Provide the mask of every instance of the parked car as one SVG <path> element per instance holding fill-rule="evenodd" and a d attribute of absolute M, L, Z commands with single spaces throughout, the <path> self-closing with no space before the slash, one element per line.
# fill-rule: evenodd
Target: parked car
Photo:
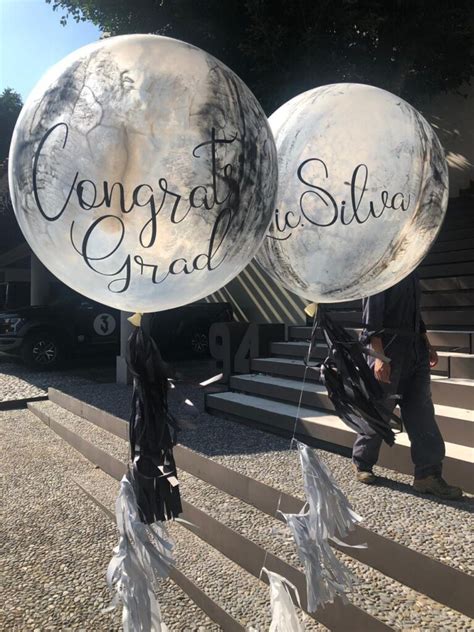
<path fill-rule="evenodd" d="M 55 369 L 64 359 L 76 356 L 97 353 L 117 353 L 119 348 L 120 334 L 120 312 L 90 300 L 70 290 L 66 295 L 47 305 L 23 307 L 0 312 L 0 352 L 21 356 L 26 364 L 37 369 Z"/>
<path fill-rule="evenodd" d="M 154 314 L 151 325 L 151 332 L 164 358 L 168 359 L 195 358 L 209 357 L 209 330 L 211 325 L 216 322 L 227 322 L 233 320 L 233 311 L 230 303 L 222 302 L 217 303 L 197 302 L 178 308 L 161 312 Z"/>
<path fill-rule="evenodd" d="M 63 287 L 58 298 L 48 305 L 22 307 L 0 312 L 0 353 L 20 356 L 27 365 L 40 370 L 57 368 L 65 358 L 106 353 L 118 355 L 120 351 L 120 312 L 95 302 Z M 232 320 L 233 314 L 229 303 L 210 303 L 202 302 L 154 314 L 152 324 L 152 334 L 165 357 L 170 359 L 201 358 L 209 355 L 209 330 L 211 323 Z"/>

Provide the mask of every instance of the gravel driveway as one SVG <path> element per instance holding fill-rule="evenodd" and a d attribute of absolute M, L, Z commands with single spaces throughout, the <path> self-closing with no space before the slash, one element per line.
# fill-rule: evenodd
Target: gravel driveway
<path fill-rule="evenodd" d="M 95 382 L 113 382 L 115 377 L 113 360 L 106 362 L 102 361 L 98 362 L 90 359 L 75 362 L 74 365 L 61 370 L 40 372 L 29 369 L 20 360 L 0 355 L 0 402 L 12 402 L 46 395 L 48 387 L 53 387 L 66 390 L 74 387 L 79 390 L 81 386 L 90 384 L 92 379 Z"/>
<path fill-rule="evenodd" d="M 0 412 L 0 439 L 6 456 L 2 464 L 2 490 L 4 513 L 0 526 L 0 537 L 3 545 L 2 562 L 2 597 L 0 607 L 0 630 L 8 632 L 70 632 L 119 632 L 122 628 L 120 606 L 114 612 L 104 612 L 112 598 L 105 581 L 105 572 L 118 538 L 115 526 L 87 497 L 76 483 L 92 492 L 103 502 L 112 506 L 118 485 L 48 429 L 28 410 Z M 158 592 L 164 617 L 173 632 L 214 632 L 219 628 L 170 580 L 160 581 Z M 114 497 L 107 503 L 107 496 Z"/>

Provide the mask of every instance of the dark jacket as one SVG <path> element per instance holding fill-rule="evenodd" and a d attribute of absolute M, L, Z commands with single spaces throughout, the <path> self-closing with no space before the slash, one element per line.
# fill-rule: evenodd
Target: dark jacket
<path fill-rule="evenodd" d="M 421 317 L 420 304 L 421 293 L 419 281 L 417 274 L 413 272 L 397 284 L 390 288 L 376 295 L 363 299 L 363 322 L 365 327 L 362 337 L 363 342 L 368 342 L 373 334 L 382 329 L 389 330 L 381 335 L 384 345 L 389 341 L 393 341 L 395 336 L 399 343 L 411 343 L 422 334 L 426 332 L 426 327 Z"/>

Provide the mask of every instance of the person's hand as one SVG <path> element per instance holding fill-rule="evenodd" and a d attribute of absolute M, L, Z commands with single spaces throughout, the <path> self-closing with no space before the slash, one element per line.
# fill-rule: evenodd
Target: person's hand
<path fill-rule="evenodd" d="M 391 369 L 390 364 L 376 358 L 374 368 L 374 374 L 376 379 L 380 382 L 390 384 Z"/>
<path fill-rule="evenodd" d="M 438 355 L 436 351 L 433 347 L 429 346 L 428 351 L 429 349 L 429 360 L 430 368 L 432 368 L 436 367 L 439 361 Z"/>
<path fill-rule="evenodd" d="M 429 353 L 429 362 L 430 368 L 434 368 L 438 364 L 439 360 L 438 355 L 436 351 L 431 345 L 427 336 L 426 333 L 422 335 L 424 339 Z"/>

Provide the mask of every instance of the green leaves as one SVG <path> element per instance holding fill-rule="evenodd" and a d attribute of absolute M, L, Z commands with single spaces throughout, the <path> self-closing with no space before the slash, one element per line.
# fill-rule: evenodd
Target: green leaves
<path fill-rule="evenodd" d="M 457 89 L 474 74 L 474 37 L 471 25 L 474 19 L 474 4 L 469 0 L 459 0 L 455 3 L 432 0 L 225 0 L 136 0 L 132 3 L 127 0 L 46 0 L 54 9 L 63 11 L 62 22 L 69 16 L 76 20 L 90 20 L 103 31 L 113 35 L 132 33 L 159 33 L 189 42 L 213 54 L 237 72 L 252 89 L 269 114 L 288 99 L 305 90 L 321 85 L 343 81 L 367 83 L 386 89 L 403 97 L 415 104 L 424 96 Z"/>
<path fill-rule="evenodd" d="M 5 88 L 0 96 L 0 162 L 7 158 L 12 135 L 15 124 L 23 104 L 21 96 L 17 92 L 10 88 Z"/>

